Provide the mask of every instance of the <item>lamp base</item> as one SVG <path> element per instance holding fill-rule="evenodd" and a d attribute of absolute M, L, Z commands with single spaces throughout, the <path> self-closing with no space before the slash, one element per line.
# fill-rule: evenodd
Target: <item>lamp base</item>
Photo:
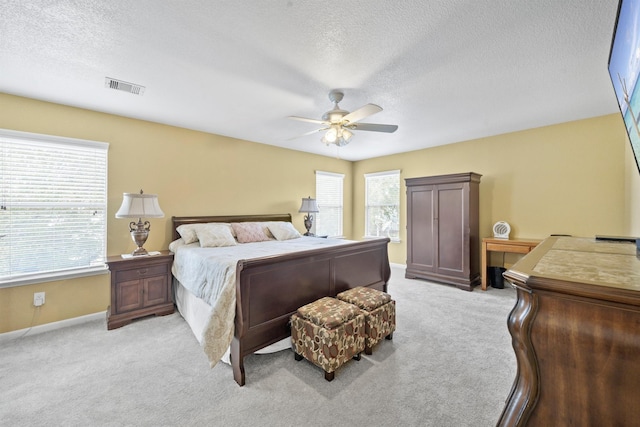
<path fill-rule="evenodd" d="M 148 255 L 148 254 L 147 250 L 142 247 L 138 247 L 130 254 L 133 256 L 143 256 Z"/>
<path fill-rule="evenodd" d="M 142 222 L 140 218 L 137 223 L 133 222 L 130 223 L 130 232 L 132 239 L 135 243 L 137 247 L 132 253 L 132 256 L 148 255 L 147 249 L 142 248 L 147 239 L 149 235 L 150 225 L 148 221 Z"/>
<path fill-rule="evenodd" d="M 306 229 L 306 233 L 304 233 L 304 236 L 314 236 L 314 234 L 310 232 L 311 227 L 312 229 L 313 221 L 313 215 L 309 214 L 308 214 L 304 216 L 304 224 Z"/>

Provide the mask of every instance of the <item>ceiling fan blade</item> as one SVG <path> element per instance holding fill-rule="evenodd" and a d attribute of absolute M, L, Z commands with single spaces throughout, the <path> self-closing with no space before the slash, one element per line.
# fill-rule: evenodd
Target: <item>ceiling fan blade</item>
<path fill-rule="evenodd" d="M 319 132 L 324 131 L 330 129 L 327 127 L 323 128 L 321 128 L 313 130 L 297 136 L 290 138 L 287 139 L 287 141 L 297 139 L 306 136 L 314 134 Z"/>
<path fill-rule="evenodd" d="M 307 118 L 303 117 L 295 116 L 288 116 L 289 119 L 292 119 L 302 121 L 319 124 L 325 125 L 329 125 L 331 123 L 326 121 L 320 120 Z"/>
<path fill-rule="evenodd" d="M 373 104 L 368 104 L 344 116 L 342 120 L 350 123 L 354 123 L 369 116 L 382 111 L 382 109 L 380 106 Z"/>
<path fill-rule="evenodd" d="M 370 131 L 392 133 L 398 129 L 398 125 L 377 124 L 365 123 L 354 123 L 346 127 L 356 130 L 365 131 Z"/>

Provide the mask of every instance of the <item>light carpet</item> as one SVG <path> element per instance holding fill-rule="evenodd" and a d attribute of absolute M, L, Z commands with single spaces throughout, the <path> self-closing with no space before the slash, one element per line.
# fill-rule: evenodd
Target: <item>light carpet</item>
<path fill-rule="evenodd" d="M 305 360 L 295 362 L 292 350 L 265 355 L 252 355 L 245 358 L 246 386 L 240 387 L 233 381 L 231 366 L 221 363 L 211 370 L 206 357 L 189 328 L 179 314 L 141 319 L 119 329 L 107 331 L 105 321 L 96 321 L 5 342 L 0 349 L 0 424 L 14 426 L 323 426 L 334 425 L 367 426 L 494 426 L 498 420 L 516 374 L 516 363 L 506 322 L 516 300 L 513 288 L 464 291 L 451 286 L 404 278 L 404 270 L 394 265 L 388 291 L 397 302 L 397 328 L 392 341 L 384 340 L 375 347 L 372 355 L 346 364 L 338 370 L 332 383 L 325 381 L 321 370 Z"/>

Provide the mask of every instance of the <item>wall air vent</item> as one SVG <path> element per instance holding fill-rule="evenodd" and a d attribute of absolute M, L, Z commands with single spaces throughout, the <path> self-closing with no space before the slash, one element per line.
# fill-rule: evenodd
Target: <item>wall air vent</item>
<path fill-rule="evenodd" d="M 135 95 L 143 95 L 145 90 L 145 86 L 138 85 L 131 83 L 107 77 L 105 79 L 105 87 L 112 89 L 126 92 L 131 93 Z"/>

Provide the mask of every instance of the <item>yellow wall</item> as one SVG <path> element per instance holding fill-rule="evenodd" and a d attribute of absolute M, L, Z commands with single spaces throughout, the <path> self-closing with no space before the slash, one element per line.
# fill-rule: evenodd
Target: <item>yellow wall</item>
<path fill-rule="evenodd" d="M 492 225 L 499 220 L 507 221 L 512 227 L 511 238 L 541 238 L 558 233 L 592 237 L 596 234 L 627 235 L 625 191 L 625 148 L 628 143 L 618 114 L 507 134 L 357 162 L 354 166 L 353 232 L 356 237 L 364 234 L 364 174 L 378 171 L 401 169 L 401 243 L 390 245 L 390 257 L 393 262 L 404 264 L 406 260 L 406 195 L 405 178 L 464 172 L 476 172 L 482 174 L 480 189 L 480 233 L 482 237 L 492 236 Z"/>
<path fill-rule="evenodd" d="M 301 197 L 315 196 L 315 169 L 345 174 L 344 200 L 352 200 L 351 162 L 189 130 L 7 95 L 0 93 L 0 128 L 109 142 L 108 203 L 108 255 L 131 252 L 135 248 L 128 231 L 128 221 L 113 217 L 122 202 L 122 193 L 143 190 L 157 195 L 166 218 L 150 220 L 151 232 L 145 247 L 150 250 L 166 249 L 171 238 L 170 216 L 234 214 L 291 213 L 295 227 L 304 232 L 303 215 L 298 213 Z M 34 326 L 106 310 L 109 303 L 109 276 L 105 274 L 85 278 L 0 289 L 0 333 L 29 327 L 34 319 Z M 39 310 L 33 307 L 33 292 L 46 291 L 46 303 Z M 347 202 L 345 209 L 344 234 L 351 237 L 351 207 Z"/>
<path fill-rule="evenodd" d="M 272 213 L 292 213 L 295 227 L 303 231 L 302 214 L 297 213 L 301 198 L 315 193 L 315 169 L 345 174 L 345 237 L 359 239 L 364 235 L 364 173 L 401 169 L 401 243 L 390 244 L 390 262 L 404 264 L 406 259 L 405 207 L 404 178 L 472 171 L 483 175 L 480 187 L 480 223 L 482 236 L 490 236 L 493 222 L 503 219 L 512 225 L 512 237 L 543 238 L 552 232 L 591 237 L 595 234 L 627 234 L 640 229 L 640 181 L 619 116 L 612 115 L 362 161 L 354 163 L 245 141 L 12 96 L 0 94 L 0 128 L 109 142 L 108 255 L 131 252 L 135 247 L 128 234 L 128 221 L 113 218 L 125 192 L 145 191 L 158 194 L 166 218 L 150 220 L 153 229 L 145 247 L 151 250 L 165 249 L 170 241 L 170 217 L 186 215 Z M 105 274 L 86 278 L 0 289 L 0 333 L 37 325 L 107 310 L 109 302 L 109 276 Z M 37 310 L 32 306 L 33 292 L 46 291 L 46 304 Z"/>

